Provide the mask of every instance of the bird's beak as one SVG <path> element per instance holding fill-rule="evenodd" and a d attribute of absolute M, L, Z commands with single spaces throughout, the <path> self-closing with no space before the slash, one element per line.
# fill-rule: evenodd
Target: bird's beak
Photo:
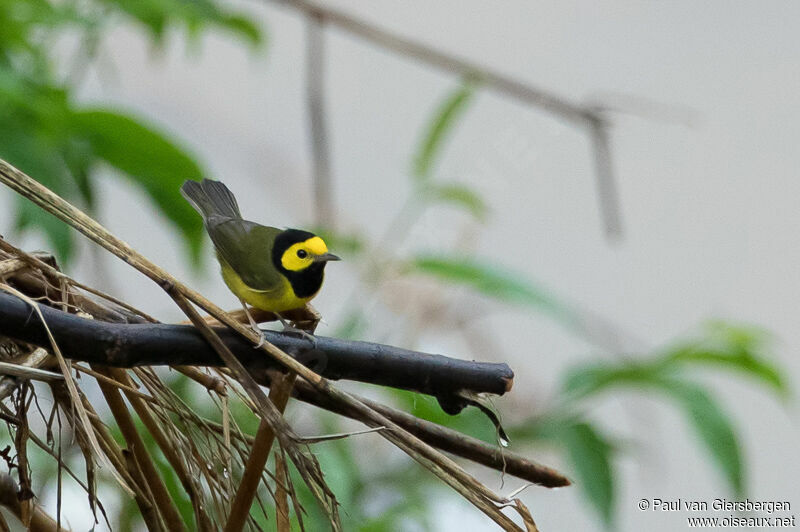
<path fill-rule="evenodd" d="M 341 261 L 340 257 L 337 256 L 331 253 L 323 253 L 325 254 L 318 255 L 314 258 L 314 262 Z"/>

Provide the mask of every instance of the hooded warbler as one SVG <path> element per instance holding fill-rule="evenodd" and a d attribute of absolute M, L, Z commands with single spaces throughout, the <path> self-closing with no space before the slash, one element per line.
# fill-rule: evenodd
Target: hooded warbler
<path fill-rule="evenodd" d="M 185 181 L 181 188 L 181 193 L 203 218 L 204 225 L 214 245 L 224 281 L 228 287 L 241 301 L 251 325 L 261 332 L 247 310 L 246 302 L 256 308 L 275 313 L 285 325 L 281 312 L 301 308 L 318 293 L 323 283 L 324 269 L 328 261 L 336 261 L 340 258 L 330 253 L 323 239 L 307 231 L 295 229 L 279 229 L 262 225 L 243 219 L 233 193 L 221 182 L 208 179 L 200 181 Z"/>

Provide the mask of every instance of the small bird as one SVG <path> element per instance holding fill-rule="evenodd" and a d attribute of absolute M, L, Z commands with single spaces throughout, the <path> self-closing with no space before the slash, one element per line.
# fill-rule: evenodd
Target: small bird
<path fill-rule="evenodd" d="M 219 181 L 204 179 L 200 182 L 188 180 L 181 185 L 181 193 L 203 218 L 204 225 L 215 247 L 223 279 L 228 287 L 239 299 L 252 326 L 258 333 L 262 333 L 247 309 L 247 303 L 256 308 L 275 313 L 287 330 L 296 331 L 281 317 L 280 312 L 301 308 L 317 295 L 323 283 L 325 265 L 330 261 L 339 261 L 339 257 L 330 253 L 323 239 L 307 231 L 295 229 L 278 229 L 242 219 L 237 201 L 228 187 Z"/>

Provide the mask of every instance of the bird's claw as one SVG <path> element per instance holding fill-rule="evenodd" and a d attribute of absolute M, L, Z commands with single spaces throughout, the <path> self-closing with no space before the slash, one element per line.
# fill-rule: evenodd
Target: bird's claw
<path fill-rule="evenodd" d="M 302 329 L 288 325 L 285 325 L 283 331 L 285 333 L 298 335 L 298 336 L 307 340 L 312 344 L 312 348 L 316 349 L 317 343 L 316 339 L 314 335 Z"/>
<path fill-rule="evenodd" d="M 254 344 L 253 349 L 258 349 L 262 347 L 266 342 L 266 333 L 262 330 L 256 326 L 253 327 L 253 328 L 255 332 L 259 335 L 259 341 L 255 346 Z"/>
<path fill-rule="evenodd" d="M 262 347 L 266 342 L 266 335 L 263 331 L 260 335 L 260 337 L 259 342 L 252 348 L 257 349 L 258 349 Z"/>

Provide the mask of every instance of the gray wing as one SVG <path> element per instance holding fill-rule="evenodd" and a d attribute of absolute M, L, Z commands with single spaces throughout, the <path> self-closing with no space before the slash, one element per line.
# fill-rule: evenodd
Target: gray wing
<path fill-rule="evenodd" d="M 272 261 L 272 248 L 276 236 L 280 233 L 279 229 L 265 226 L 239 218 L 233 218 L 213 215 L 206 219 L 206 227 L 220 259 L 233 269 L 251 289 L 267 291 L 282 289 L 283 281 Z"/>

